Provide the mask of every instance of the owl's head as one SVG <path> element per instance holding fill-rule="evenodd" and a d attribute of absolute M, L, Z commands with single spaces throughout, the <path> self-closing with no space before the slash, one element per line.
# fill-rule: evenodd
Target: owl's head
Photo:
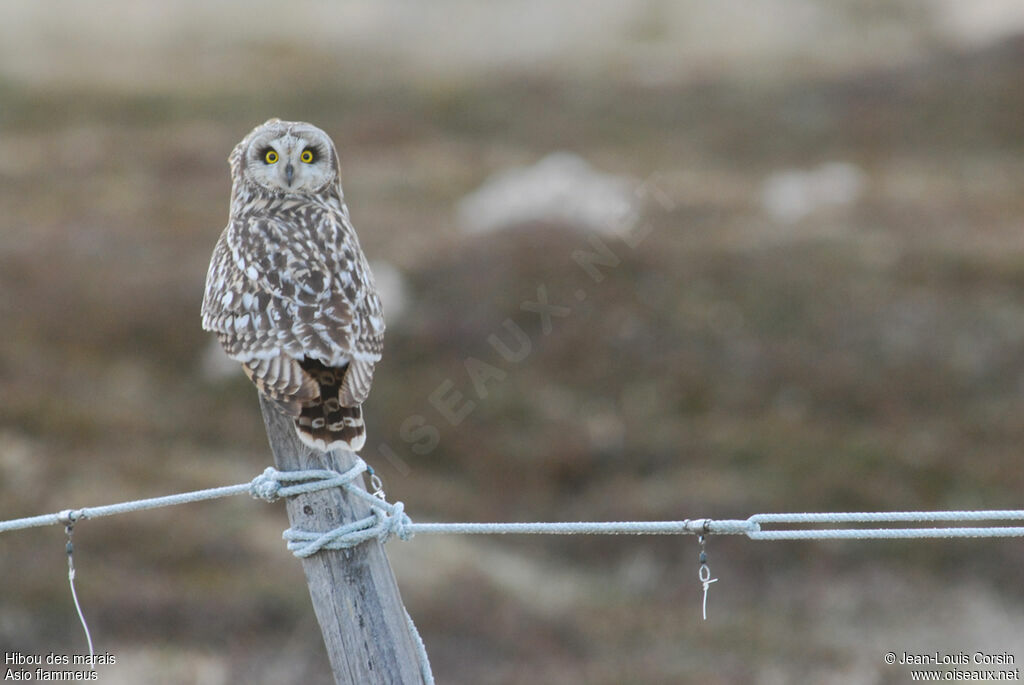
<path fill-rule="evenodd" d="M 308 123 L 271 119 L 254 129 L 236 147 L 229 158 L 234 180 L 254 184 L 274 194 L 314 194 L 322 191 L 331 184 L 339 184 L 339 167 L 338 158 L 333 142 L 324 131 Z"/>

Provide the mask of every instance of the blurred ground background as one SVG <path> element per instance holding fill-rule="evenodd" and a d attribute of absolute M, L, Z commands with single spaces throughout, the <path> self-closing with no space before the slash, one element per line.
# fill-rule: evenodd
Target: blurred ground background
<path fill-rule="evenodd" d="M 246 481 L 271 462 L 253 389 L 238 370 L 225 374 L 198 322 L 206 264 L 227 216 L 229 151 L 253 126 L 272 116 L 313 121 L 339 144 L 348 203 L 365 250 L 389 285 L 390 331 L 367 413 L 371 438 L 364 452 L 415 520 L 520 520 L 742 518 L 757 512 L 1021 507 L 1024 410 L 1024 9 L 1015 1 L 521 2 L 108 2 L 98 6 L 8 0 L 0 15 L 0 519 Z M 709 620 L 701 623 L 696 541 L 689 538 L 430 539 L 390 543 L 388 551 L 441 683 L 903 683 L 909 672 L 882 663 L 885 651 L 1009 651 L 1024 661 L 1023 548 L 1016 541 L 778 543 L 712 538 Z M 118 664 L 100 671 L 106 683 L 328 683 L 330 675 L 300 567 L 281 542 L 284 508 L 238 498 L 83 523 L 75 532 L 79 590 L 99 651 L 116 653 Z M 75 653 L 86 650 L 67 589 L 62 530 L 5 533 L 0 540 L 0 643 L 4 651 Z M 631 249 L 598 220 L 514 212 L 486 227 L 467 197 L 495 176 L 558 153 L 586 178 L 561 199 L 601 205 L 606 190 L 653 179 L 661 201 L 636 202 L 647 238 Z M 621 261 L 597 284 L 570 258 L 596 230 Z M 518 365 L 503 361 L 486 341 L 509 317 L 531 337 L 532 352 Z M 446 421 L 427 398 L 444 381 L 478 404 L 457 428 Z M 519 309 L 540 287 L 573 310 L 544 335 L 537 316 Z M 478 399 L 463 364 L 473 356 L 506 373 Z M 439 431 L 432 451 L 407 438 L 419 420 Z"/>

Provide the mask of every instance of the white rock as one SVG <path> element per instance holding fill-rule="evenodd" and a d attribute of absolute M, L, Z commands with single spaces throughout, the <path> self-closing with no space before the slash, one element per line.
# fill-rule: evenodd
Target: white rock
<path fill-rule="evenodd" d="M 569 152 L 555 152 L 531 166 L 511 168 L 495 173 L 477 189 L 460 200 L 457 209 L 459 227 L 467 233 L 483 233 L 531 222 L 553 222 L 570 224 L 583 229 L 612 234 L 620 229 L 640 200 L 636 190 L 639 182 L 628 177 L 604 174 L 595 170 L 579 156 Z"/>
<path fill-rule="evenodd" d="M 764 211 L 774 220 L 781 223 L 794 223 L 823 208 L 850 205 L 859 200 L 863 193 L 866 179 L 864 172 L 854 165 L 846 162 L 829 162 L 810 170 L 788 169 L 772 173 L 763 183 L 761 199 Z"/>

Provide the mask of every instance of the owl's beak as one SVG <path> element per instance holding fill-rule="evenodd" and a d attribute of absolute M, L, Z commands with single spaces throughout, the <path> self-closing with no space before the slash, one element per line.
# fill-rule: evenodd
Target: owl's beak
<path fill-rule="evenodd" d="M 290 163 L 285 166 L 285 173 L 288 185 L 291 186 L 293 180 L 294 174 L 294 166 Z"/>

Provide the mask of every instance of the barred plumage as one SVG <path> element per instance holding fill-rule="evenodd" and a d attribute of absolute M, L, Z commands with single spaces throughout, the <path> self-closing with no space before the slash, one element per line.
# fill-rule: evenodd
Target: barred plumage
<path fill-rule="evenodd" d="M 229 222 L 217 243 L 210 263 L 202 309 L 203 329 L 214 331 L 229 357 L 240 362 L 251 380 L 281 411 L 294 418 L 298 435 L 306 444 L 325 451 L 341 445 L 359 451 L 366 439 L 360 406 L 369 394 L 375 363 L 381 358 L 384 320 L 373 278 L 344 204 L 337 153 L 328 134 L 310 124 L 272 119 L 255 129 L 237 145 L 229 158 L 233 181 Z"/>

